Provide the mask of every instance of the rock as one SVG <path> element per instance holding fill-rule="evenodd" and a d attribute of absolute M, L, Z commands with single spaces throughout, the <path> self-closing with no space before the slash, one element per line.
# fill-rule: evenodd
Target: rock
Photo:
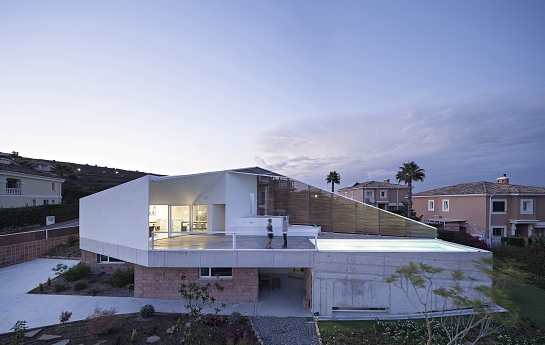
<path fill-rule="evenodd" d="M 146 343 L 154 343 L 160 340 L 161 338 L 158 336 L 155 335 L 151 336 L 146 339 Z"/>
<path fill-rule="evenodd" d="M 173 334 L 175 332 L 176 326 L 174 325 L 172 326 L 170 326 L 166 331 L 167 334 Z"/>
<path fill-rule="evenodd" d="M 67 345 L 70 341 L 69 339 L 65 339 L 65 340 L 60 341 L 52 345 Z"/>
<path fill-rule="evenodd" d="M 43 329 L 39 328 L 41 329 L 38 329 L 31 331 L 25 333 L 25 337 L 31 338 L 32 337 L 33 337 L 41 331 Z"/>
<path fill-rule="evenodd" d="M 61 338 L 61 336 L 57 335 L 44 334 L 43 336 L 42 334 L 42 336 L 37 339 L 39 340 L 49 340 Z"/>

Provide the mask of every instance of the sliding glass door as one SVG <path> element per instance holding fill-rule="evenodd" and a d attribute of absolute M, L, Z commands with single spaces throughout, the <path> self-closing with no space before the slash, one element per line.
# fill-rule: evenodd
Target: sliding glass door
<path fill-rule="evenodd" d="M 170 205 L 170 232 L 175 233 L 188 232 L 190 229 L 190 223 L 191 217 L 190 210 L 190 206 L 174 205 Z"/>

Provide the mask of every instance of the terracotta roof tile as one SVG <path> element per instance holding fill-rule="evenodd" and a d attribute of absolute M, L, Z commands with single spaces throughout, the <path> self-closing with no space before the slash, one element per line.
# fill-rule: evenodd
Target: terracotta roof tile
<path fill-rule="evenodd" d="M 490 194 L 545 194 L 545 188 L 543 187 L 527 186 L 511 184 L 504 184 L 482 181 L 476 182 L 464 183 L 416 193 L 414 195 L 415 197 L 420 196 L 452 195 Z"/>

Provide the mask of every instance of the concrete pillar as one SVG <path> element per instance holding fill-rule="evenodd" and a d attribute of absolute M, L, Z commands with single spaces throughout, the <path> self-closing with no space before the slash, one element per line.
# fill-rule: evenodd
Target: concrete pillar
<path fill-rule="evenodd" d="M 528 224 L 528 237 L 532 236 L 533 234 L 533 224 Z"/>
<path fill-rule="evenodd" d="M 511 227 L 511 236 L 516 236 L 516 224 L 513 223 Z"/>

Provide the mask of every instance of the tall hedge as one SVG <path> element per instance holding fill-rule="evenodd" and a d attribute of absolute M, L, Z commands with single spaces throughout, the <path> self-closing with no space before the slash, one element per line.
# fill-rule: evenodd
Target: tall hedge
<path fill-rule="evenodd" d="M 0 229 L 9 229 L 19 227 L 24 227 L 34 225 L 45 225 L 47 215 L 48 216 L 55 216 L 56 223 L 62 222 L 74 219 L 79 218 L 79 205 L 69 204 L 58 204 L 54 205 L 49 205 L 31 206 L 15 208 L 0 208 Z"/>
<path fill-rule="evenodd" d="M 523 247 L 511 245 L 504 245 L 502 246 L 494 247 L 492 251 L 495 258 L 510 258 L 515 260 L 524 265 L 521 269 L 545 278 L 545 248 L 538 246 L 533 246 Z"/>

